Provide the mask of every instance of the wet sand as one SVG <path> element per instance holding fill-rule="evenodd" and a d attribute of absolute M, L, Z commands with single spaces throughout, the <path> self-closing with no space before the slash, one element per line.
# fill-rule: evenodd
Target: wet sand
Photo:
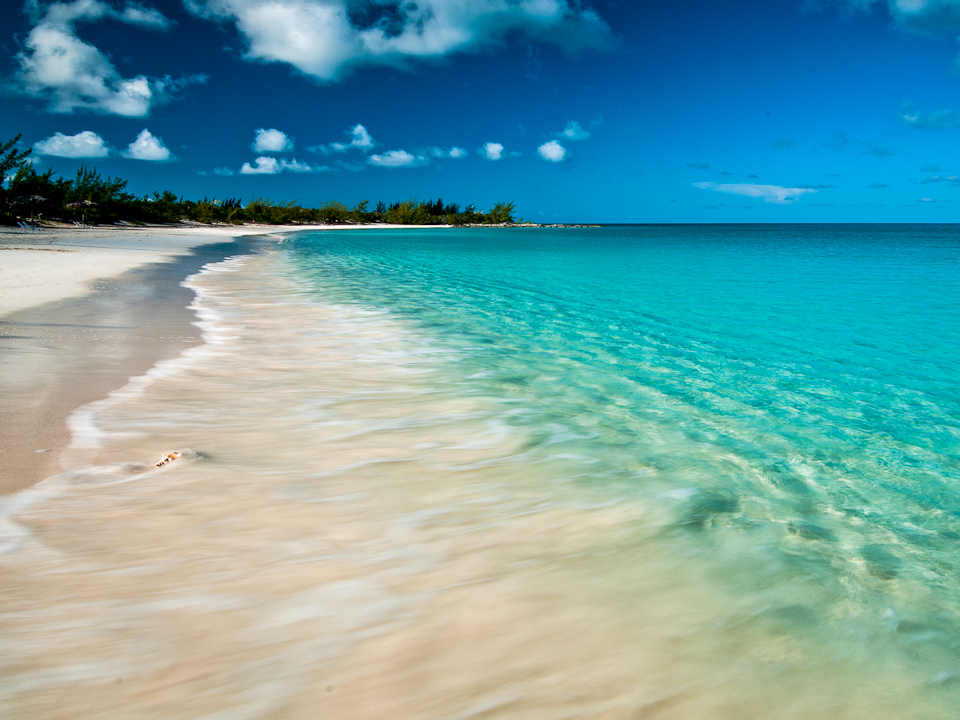
<path fill-rule="evenodd" d="M 109 392 L 123 386 L 131 376 L 141 375 L 154 365 L 202 342 L 189 306 L 195 295 L 179 284 L 205 264 L 218 261 L 227 256 L 254 251 L 273 241 L 253 237 L 201 246 L 188 255 L 172 257 L 170 262 L 151 263 L 118 276 L 94 281 L 91 294 L 54 301 L 0 317 L 0 494 L 15 492 L 61 471 L 60 456 L 71 440 L 66 418 L 78 407 L 105 397 Z"/>

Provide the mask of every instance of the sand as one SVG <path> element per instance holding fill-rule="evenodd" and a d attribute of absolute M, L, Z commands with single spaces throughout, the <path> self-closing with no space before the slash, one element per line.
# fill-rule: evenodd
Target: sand
<path fill-rule="evenodd" d="M 328 229 L 332 226 L 245 226 L 235 227 L 205 227 L 49 229 L 31 233 L 0 227 L 0 495 L 18 491 L 62 471 L 60 456 L 71 440 L 66 420 L 77 407 L 102 398 L 159 362 L 201 342 L 189 305 L 194 295 L 179 284 L 203 265 L 237 253 L 253 252 L 297 230 Z"/>
<path fill-rule="evenodd" d="M 277 226 L 240 226 L 236 227 L 141 228 L 111 227 L 80 229 L 47 229 L 35 232 L 15 231 L 6 227 L 0 230 L 0 317 L 58 300 L 86 295 L 91 292 L 91 282 L 118 276 L 132 269 L 154 263 L 170 262 L 177 257 L 190 254 L 193 248 L 246 236 L 277 233 Z M 290 232 L 287 227 L 278 232 Z"/>

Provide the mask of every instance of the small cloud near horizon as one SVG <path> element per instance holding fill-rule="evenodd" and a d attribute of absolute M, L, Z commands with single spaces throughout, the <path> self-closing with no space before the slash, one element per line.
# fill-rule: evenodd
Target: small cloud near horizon
<path fill-rule="evenodd" d="M 771 185 L 745 184 L 719 184 L 712 182 L 699 182 L 692 185 L 701 189 L 762 199 L 765 203 L 782 204 L 790 204 L 805 194 L 816 193 L 817 189 L 802 187 L 787 187 Z"/>
<path fill-rule="evenodd" d="M 920 172 L 942 172 L 943 168 L 937 165 L 926 165 L 920 168 Z"/>
<path fill-rule="evenodd" d="M 890 185 L 883 183 L 879 182 L 875 182 L 866 187 L 869 189 L 882 189 L 889 188 Z"/>
<path fill-rule="evenodd" d="M 283 172 L 306 173 L 323 172 L 331 169 L 325 166 L 312 166 L 305 162 L 295 160 L 279 159 L 267 155 L 256 158 L 254 166 L 245 162 L 239 172 L 244 175 L 274 175 Z"/>
<path fill-rule="evenodd" d="M 795 144 L 792 140 L 786 139 L 779 139 L 772 143 L 770 147 L 772 149 L 789 149 L 794 148 Z"/>
<path fill-rule="evenodd" d="M 686 166 L 687 169 L 706 170 L 710 170 L 710 165 L 705 163 L 688 163 Z"/>

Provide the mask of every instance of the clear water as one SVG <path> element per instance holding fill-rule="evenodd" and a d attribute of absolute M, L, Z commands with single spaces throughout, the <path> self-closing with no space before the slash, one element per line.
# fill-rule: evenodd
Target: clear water
<path fill-rule="evenodd" d="M 874 577 L 956 573 L 960 464 L 960 233 L 955 227 L 902 226 L 667 226 L 593 229 L 325 234 L 301 238 L 292 245 L 297 272 L 316 281 L 319 292 L 340 302 L 384 308 L 457 354 L 462 391 L 491 395 L 523 406 L 511 421 L 550 441 L 584 453 L 601 464 L 591 481 L 643 492 L 646 485 L 693 489 L 717 497 L 689 516 L 692 525 L 736 524 L 748 530 L 771 524 L 786 535 L 814 541 L 807 552 L 836 563 L 860 563 Z"/>
<path fill-rule="evenodd" d="M 960 232 L 955 226 L 665 226 L 562 229 L 339 231 L 297 235 L 269 254 L 230 261 L 192 279 L 207 343 L 78 414 L 70 472 L 10 505 L 3 582 L 23 588 L 0 612 L 7 685 L 0 681 L 0 706 L 33 717 L 59 717 L 49 687 L 68 693 L 72 717 L 92 717 L 112 706 L 159 717 L 318 717 L 506 717 L 953 718 L 960 701 Z M 160 471 L 136 464 L 173 447 L 194 452 Z"/>

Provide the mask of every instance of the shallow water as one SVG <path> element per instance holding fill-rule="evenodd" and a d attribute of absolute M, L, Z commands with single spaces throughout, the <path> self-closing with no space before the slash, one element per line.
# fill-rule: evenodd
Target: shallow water
<path fill-rule="evenodd" d="M 959 517 L 960 399 L 956 386 L 960 330 L 960 246 L 953 226 L 681 227 L 650 228 L 376 231 L 305 234 L 266 255 L 233 259 L 191 279 L 206 342 L 74 416 L 75 439 L 66 461 L 75 470 L 7 500 L 0 574 L 0 714 L 30 717 L 298 718 L 303 717 L 950 717 L 960 699 Z M 190 452 L 166 468 L 148 467 L 173 448 Z"/>

